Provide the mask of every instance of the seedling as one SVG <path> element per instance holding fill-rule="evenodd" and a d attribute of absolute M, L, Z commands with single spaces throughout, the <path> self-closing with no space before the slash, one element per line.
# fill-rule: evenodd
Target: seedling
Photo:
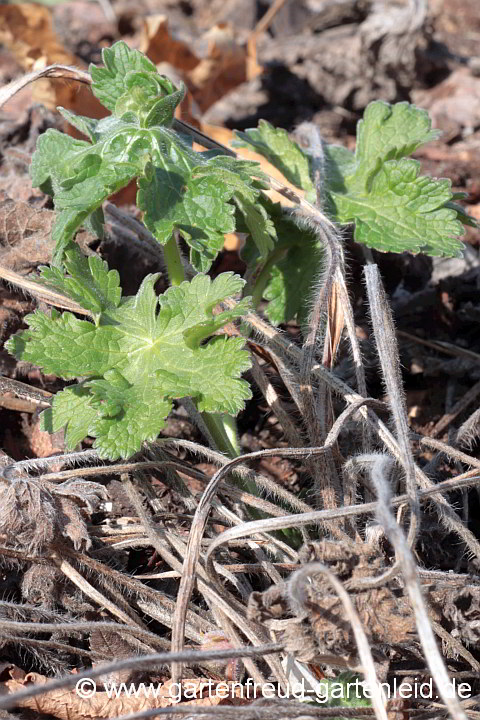
<path fill-rule="evenodd" d="M 90 313 L 91 321 L 77 319 L 71 312 L 33 313 L 26 318 L 29 329 L 14 336 L 6 346 L 15 355 L 67 380 L 82 379 L 56 395 L 51 408 L 43 413 L 43 427 L 54 432 L 65 426 L 67 445 L 73 447 L 90 434 L 101 458 L 129 457 L 159 434 L 176 398 L 193 397 L 220 448 L 234 455 L 236 448 L 227 442 L 228 417 L 238 414 L 251 394 L 248 384 L 241 376 L 251 365 L 243 339 L 217 335 L 226 323 L 247 313 L 252 303 L 246 296 L 231 310 L 213 314 L 216 305 L 243 292 L 245 281 L 229 272 L 211 280 L 206 274 L 223 246 L 224 234 L 237 230 L 249 234 L 244 254 L 248 267 L 248 291 L 257 307 L 265 298 L 267 316 L 275 325 L 297 316 L 301 324 L 307 320 L 311 291 L 322 266 L 323 245 L 315 229 L 266 197 L 270 179 L 257 163 L 233 158 L 219 150 L 193 151 L 191 138 L 174 129 L 174 111 L 184 97 L 185 87 L 176 88 L 144 55 L 121 42 L 103 51 L 104 68 L 91 66 L 92 91 L 112 115 L 98 121 L 58 108 L 65 118 L 90 139 L 84 142 L 52 129 L 39 138 L 31 167 L 33 185 L 52 195 L 57 213 L 53 234 L 56 244 L 52 268 L 43 268 L 39 281 L 75 301 Z M 320 146 L 317 155 L 305 152 L 282 131 L 262 121 L 257 129 L 238 134 L 237 144 L 249 145 L 266 157 L 306 194 L 301 203 L 307 215 L 321 196 L 326 213 L 339 225 L 354 223 L 356 241 L 383 251 L 454 255 L 461 252 L 462 222 L 469 222 L 452 193 L 449 181 L 420 176 L 418 162 L 406 156 L 436 136 L 426 112 L 404 102 L 393 106 L 378 101 L 370 105 L 358 127 L 356 154 L 337 146 Z M 163 248 L 171 287 L 160 297 L 155 292 L 156 275 L 147 275 L 135 297 L 122 297 L 118 274 L 97 258 L 84 258 L 73 241 L 76 231 L 84 225 L 101 237 L 103 230 L 102 202 L 134 179 L 138 182 L 137 205 L 143 212 L 143 221 Z M 177 240 L 180 236 L 189 247 L 189 262 L 196 275 L 187 282 Z"/>

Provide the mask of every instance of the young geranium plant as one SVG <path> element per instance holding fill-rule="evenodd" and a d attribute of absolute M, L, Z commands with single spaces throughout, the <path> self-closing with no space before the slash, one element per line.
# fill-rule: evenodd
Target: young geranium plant
<path fill-rule="evenodd" d="M 56 395 L 50 409 L 43 414 L 43 427 L 54 432 L 65 426 L 69 448 L 91 435 L 101 458 L 127 458 L 159 434 L 176 398 L 192 397 L 221 450 L 235 454 L 235 443 L 229 442 L 230 417 L 240 412 L 251 393 L 247 382 L 241 376 L 251 365 L 243 339 L 220 334 L 225 324 L 245 314 L 252 305 L 248 297 L 239 300 L 231 311 L 213 312 L 221 301 L 244 294 L 252 295 L 255 308 L 266 299 L 266 314 L 275 325 L 295 318 L 306 323 L 311 292 L 322 266 L 323 239 L 314 226 L 273 202 L 265 193 L 272 183 L 258 163 L 237 159 L 219 149 L 194 151 L 191 136 L 178 130 L 173 116 L 186 91 L 175 87 L 144 55 L 121 42 L 103 51 L 104 67 L 91 67 L 92 91 L 112 115 L 98 121 L 58 108 L 65 118 L 89 139 L 84 142 L 52 129 L 39 138 L 31 166 L 32 184 L 52 195 L 57 213 L 53 234 L 56 244 L 52 267 L 43 269 L 38 280 L 78 303 L 91 317 L 82 321 L 69 312 L 45 314 L 38 311 L 26 317 L 28 329 L 12 337 L 7 346 L 13 354 L 67 380 L 79 380 Z M 262 121 L 257 129 L 238 134 L 237 145 L 249 145 L 273 163 L 305 196 L 298 200 L 306 214 L 317 211 L 319 184 L 325 211 L 339 225 L 354 223 L 356 240 L 380 251 L 422 251 L 434 255 L 454 255 L 462 251 L 463 222 L 469 221 L 451 191 L 450 182 L 419 175 L 419 163 L 407 156 L 435 136 L 427 113 L 404 102 L 393 106 L 378 101 L 368 107 L 358 129 L 356 154 L 337 146 L 321 146 L 322 162 L 290 139 L 287 133 Z M 101 237 L 103 230 L 102 202 L 135 178 L 138 185 L 137 202 L 145 224 L 163 248 L 171 287 L 160 297 L 155 291 L 156 275 L 147 275 L 135 297 L 122 297 L 118 274 L 97 257 L 84 258 L 74 241 L 76 231 L 84 225 Z M 225 234 L 236 230 L 246 233 L 247 291 L 243 278 L 225 272 L 213 280 L 206 274 L 222 248 Z M 181 237 L 189 248 L 189 262 L 197 274 L 187 282 L 177 240 Z"/>

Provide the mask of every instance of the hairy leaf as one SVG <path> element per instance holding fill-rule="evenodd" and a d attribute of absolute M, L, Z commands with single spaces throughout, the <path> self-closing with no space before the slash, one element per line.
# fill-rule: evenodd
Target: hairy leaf
<path fill-rule="evenodd" d="M 93 81 L 92 90 L 95 95 L 105 107 L 114 113 L 117 100 L 127 92 L 127 75 L 132 72 L 136 73 L 141 72 L 154 75 L 157 73 L 155 65 L 144 55 L 138 51 L 131 49 L 122 40 L 113 46 L 102 51 L 102 57 L 105 67 L 101 68 L 91 64 L 89 70 Z"/>
<path fill-rule="evenodd" d="M 368 192 L 331 193 L 338 222 L 342 223 L 355 222 L 354 239 L 377 250 L 399 252 L 407 251 L 414 252 L 422 251 L 432 255 L 457 255 L 464 245 L 456 238 L 465 232 L 456 211 L 446 206 L 451 197 L 451 184 L 449 180 L 438 180 L 419 175 L 419 163 L 414 160 L 403 159 L 383 162 L 371 179 Z"/>
<path fill-rule="evenodd" d="M 102 53 L 105 68 L 90 67 L 93 92 L 114 114 L 99 121 L 76 115 L 60 107 L 63 116 L 90 139 L 88 143 L 50 129 L 38 141 L 31 168 L 32 184 L 53 195 L 57 216 L 52 235 L 56 245 L 54 263 L 61 267 L 65 252 L 82 224 L 101 236 L 103 231 L 102 202 L 137 177 L 139 186 L 138 204 L 145 212 L 145 222 L 160 243 L 166 244 L 177 229 L 191 248 L 191 262 L 198 271 L 207 271 L 223 245 L 224 234 L 235 230 L 235 205 L 244 215 L 249 230 L 263 257 L 274 246 L 275 228 L 262 207 L 257 207 L 257 199 L 268 184 L 259 164 L 220 155 L 218 151 L 195 152 L 190 140 L 171 128 L 175 110 L 186 92 L 183 86 L 178 89 L 141 53 L 120 41 Z"/>
<path fill-rule="evenodd" d="M 463 235 L 462 216 L 451 203 L 453 197 L 449 180 L 432 178 L 419 175 L 420 163 L 406 157 L 421 145 L 437 137 L 439 133 L 431 130 L 431 122 L 427 112 L 407 103 L 401 103 L 391 106 L 383 102 L 373 102 L 367 108 L 357 128 L 357 145 L 354 157 L 345 152 L 331 147 L 328 155 L 332 172 L 329 194 L 330 207 L 339 223 L 355 223 L 354 239 L 378 250 L 398 252 L 425 252 L 431 255 L 457 255 L 464 247 L 458 238 Z"/>
<path fill-rule="evenodd" d="M 66 251 L 65 267 L 69 275 L 65 275 L 60 269 L 43 267 L 39 281 L 66 295 L 82 305 L 86 310 L 90 310 L 93 314 L 98 314 L 106 310 L 118 307 L 121 298 L 120 277 L 116 270 L 109 271 L 107 263 L 96 257 L 85 258 L 75 246 Z"/>
<path fill-rule="evenodd" d="M 314 197 L 315 193 L 315 188 L 310 176 L 309 163 L 308 157 L 295 142 L 290 139 L 286 130 L 274 127 L 265 120 L 260 120 L 257 129 L 249 129 L 244 132 L 236 131 L 237 139 L 232 144 L 237 147 L 251 147 L 266 158 L 292 183 Z"/>
<path fill-rule="evenodd" d="M 84 377 L 80 384 L 67 388 L 55 397 L 51 409 L 45 413 L 44 428 L 54 431 L 66 425 L 68 446 L 74 446 L 88 434 L 96 437 L 95 446 L 101 456 L 113 459 L 130 456 L 141 448 L 142 442 L 154 439 L 163 427 L 174 398 L 193 396 L 200 411 L 237 414 L 251 394 L 248 384 L 239 376 L 251 366 L 243 339 L 215 335 L 225 324 L 249 310 L 249 300 L 242 300 L 234 309 L 214 315 L 213 310 L 218 303 L 241 290 L 245 281 L 231 273 L 223 273 L 214 280 L 201 274 L 158 297 L 153 290 L 157 275 L 146 276 L 136 296 L 119 299 L 116 275 L 97 263 L 81 260 L 69 251 L 68 264 L 70 276 L 62 281 L 57 270 L 43 272 L 48 282 L 86 306 L 91 306 L 93 297 L 99 309 L 96 324 L 54 311 L 50 317 L 38 311 L 26 317 L 29 329 L 9 339 L 8 348 L 15 355 L 65 379 Z M 83 290 L 85 303 L 80 297 Z"/>
<path fill-rule="evenodd" d="M 191 249 L 190 259 L 196 269 L 206 272 L 223 246 L 224 234 L 235 231 L 234 205 L 228 201 L 234 200 L 243 213 L 248 228 L 263 257 L 273 246 L 275 229 L 266 212 L 254 204 L 260 193 L 259 184 L 263 175 L 256 164 L 218 156 L 206 158 L 204 164 L 189 169 L 187 165 L 165 161 L 158 156 L 157 161 L 162 167 L 147 167 L 144 175 L 138 182 L 137 205 L 145 212 L 143 221 L 162 245 L 169 241 L 174 231 L 179 231 Z"/>
<path fill-rule="evenodd" d="M 355 157 L 357 167 L 355 173 L 355 185 L 364 187 L 370 176 L 377 168 L 379 162 L 401 159 L 410 155 L 423 144 L 438 138 L 441 132 L 431 129 L 431 121 L 428 112 L 406 102 L 397 103 L 393 106 L 381 101 L 377 101 L 369 104 L 357 126 L 357 141 Z"/>
<path fill-rule="evenodd" d="M 308 319 L 311 297 L 320 272 L 323 254 L 318 246 L 313 243 L 307 243 L 303 245 L 295 245 L 289 248 L 284 257 L 274 264 L 271 271 L 271 276 L 264 293 L 265 299 L 269 301 L 266 311 L 267 316 L 274 326 L 285 323 L 296 317 L 299 324 L 303 326 Z"/>
<path fill-rule="evenodd" d="M 262 206 L 274 224 L 277 239 L 274 250 L 263 265 L 258 250 L 251 242 L 247 242 L 241 256 L 249 266 L 259 265 L 255 291 L 259 300 L 261 296 L 269 301 L 265 313 L 272 324 L 278 325 L 296 318 L 300 325 L 306 324 L 310 310 L 311 293 L 322 268 L 323 250 L 313 231 L 297 226 L 291 216 L 285 214 L 279 204 L 272 203 L 268 198 L 262 198 Z"/>

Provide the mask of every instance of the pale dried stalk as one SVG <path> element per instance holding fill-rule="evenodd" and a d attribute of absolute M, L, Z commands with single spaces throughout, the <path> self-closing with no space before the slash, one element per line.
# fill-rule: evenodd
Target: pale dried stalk
<path fill-rule="evenodd" d="M 96 630 L 108 632 L 114 632 L 122 634 L 128 634 L 143 640 L 150 645 L 159 647 L 163 647 L 164 641 L 157 635 L 148 631 L 135 626 L 131 623 L 127 626 L 114 622 L 88 621 L 77 621 L 73 620 L 67 622 L 59 620 L 59 622 L 30 622 L 3 620 L 0 620 L 0 630 L 4 630 L 5 634 L 16 633 L 38 633 L 49 632 L 61 634 L 70 634 L 73 632 L 83 632 L 89 634 Z M 70 650 L 74 649 L 70 646 Z"/>
<path fill-rule="evenodd" d="M 425 602 L 423 598 L 415 562 L 413 555 L 401 529 L 397 523 L 390 509 L 390 492 L 388 483 L 385 477 L 392 464 L 392 459 L 387 456 L 377 456 L 372 465 L 371 478 L 376 490 L 378 499 L 377 514 L 378 521 L 383 527 L 388 538 L 394 547 L 396 556 L 400 564 L 405 584 L 413 609 L 418 633 L 431 674 L 434 679 L 440 695 L 454 720 L 468 720 L 465 713 L 456 697 L 451 697 L 449 693 L 450 681 L 443 659 L 436 643 Z"/>
<path fill-rule="evenodd" d="M 91 318 L 93 318 L 93 314 L 89 311 L 84 309 L 79 304 L 60 293 L 29 279 L 7 268 L 0 265 L 0 278 L 18 287 L 23 291 L 31 295 L 38 300 L 59 308 Z"/>
<path fill-rule="evenodd" d="M 82 576 L 68 561 L 61 557 L 55 551 L 51 555 L 52 559 L 61 572 L 87 596 L 99 605 L 106 608 L 110 612 L 128 625 L 135 625 L 141 629 L 145 629 L 144 625 L 132 610 L 130 616 L 119 608 L 89 583 Z"/>
<path fill-rule="evenodd" d="M 439 624 L 435 621 L 431 620 L 432 627 L 435 632 L 442 640 L 446 647 L 447 647 L 457 655 L 465 659 L 476 673 L 480 674 L 480 662 L 463 646 L 461 642 L 454 637 Z"/>
<path fill-rule="evenodd" d="M 17 93 L 29 84 L 45 77 L 75 80 L 87 84 L 91 84 L 91 78 L 89 74 L 77 68 L 60 64 L 53 64 L 43 69 L 31 72 L 16 80 L 12 81 L 0 89 L 0 108 Z"/>
<path fill-rule="evenodd" d="M 243 317 L 244 322 L 248 323 L 266 342 L 267 349 L 277 355 L 283 356 L 287 361 L 298 367 L 301 361 L 301 350 L 292 342 L 282 336 L 277 330 L 253 313 L 250 313 Z M 455 532 L 462 540 L 475 557 L 480 558 L 480 543 L 470 530 L 464 526 L 461 520 L 453 509 L 442 496 L 433 499 L 440 520 L 449 532 Z M 360 411 L 390 452 L 401 463 L 402 454 L 397 442 L 387 427 L 376 415 L 372 410 L 361 407 Z M 322 365 L 318 364 L 312 368 L 312 375 L 329 383 L 333 390 L 347 402 L 351 403 L 355 400 L 361 399 L 361 396 Z M 419 467 L 415 465 L 416 480 L 421 489 L 426 489 L 434 488 L 434 484 Z M 233 301 L 224 301 L 225 307 L 232 307 Z"/>
<path fill-rule="evenodd" d="M 247 522 L 240 526 L 222 532 L 210 545 L 206 554 L 206 562 L 209 575 L 215 571 L 212 562 L 212 555 L 220 546 L 233 540 L 254 535 L 258 533 L 268 532 L 306 525 L 320 524 L 326 520 L 333 520 L 337 518 L 355 516 L 377 512 L 377 501 L 358 505 L 351 505 L 333 509 L 313 511 L 295 515 L 287 515 L 282 518 L 272 518 Z M 469 487 L 480 484 L 480 476 L 466 473 L 467 477 L 457 478 L 444 481 L 426 490 L 418 491 L 419 500 L 427 499 L 438 493 L 449 492 L 464 487 Z M 392 498 L 391 505 L 397 507 L 408 503 L 410 497 L 405 494 Z"/>
<path fill-rule="evenodd" d="M 321 447 L 304 449 L 296 448 L 288 448 L 280 450 L 267 450 L 255 452 L 236 458 L 215 473 L 203 494 L 196 511 L 191 527 L 182 576 L 178 593 L 178 601 L 175 609 L 174 628 L 172 635 L 172 651 L 176 652 L 182 647 L 186 612 L 195 580 L 195 572 L 200 555 L 201 543 L 209 513 L 220 483 L 224 476 L 234 468 L 248 460 L 269 456 L 298 457 L 303 458 L 323 454 L 334 445 L 346 419 L 365 404 L 378 402 L 371 399 L 361 398 L 352 408 L 347 408 L 337 420 L 329 434 L 325 445 Z M 181 677 L 181 669 L 174 664 L 172 670 L 174 681 L 178 682 Z"/>
<path fill-rule="evenodd" d="M 302 348 L 302 357 L 299 374 L 300 396 L 302 400 L 302 413 L 311 444 L 317 446 L 325 442 L 329 420 L 332 413 L 329 386 L 322 382 L 316 394 L 311 381 L 311 371 L 318 345 L 323 345 L 325 357 L 326 346 L 330 341 L 330 326 L 337 321 L 336 314 L 331 318 L 329 311 L 336 287 L 335 280 L 342 261 L 341 243 L 334 225 L 323 222 L 323 214 L 318 210 L 314 213 L 296 212 L 293 217 L 298 225 L 313 230 L 323 246 L 326 259 L 326 266 L 322 274 L 309 320 L 308 333 Z M 337 506 L 341 492 L 341 485 L 332 452 L 328 451 L 317 463 L 308 465 L 314 480 L 315 496 L 320 499 L 324 508 L 332 508 Z M 328 527 L 331 533 L 339 538 L 346 537 L 338 523 Z M 328 361 L 333 363 L 333 355 Z"/>
<path fill-rule="evenodd" d="M 158 612 L 154 617 L 158 620 L 160 612 L 165 619 L 161 620 L 167 627 L 171 627 L 171 620 L 175 603 L 172 599 L 157 589 L 153 589 L 141 583 L 137 579 L 108 566 L 89 556 L 68 548 L 64 548 L 64 554 L 75 558 L 80 565 L 84 566 L 97 575 L 104 575 L 110 579 L 112 583 L 125 588 L 127 594 L 135 593 L 137 597 L 136 602 L 143 609 L 140 604 L 144 598 L 156 606 Z M 202 617 L 199 613 L 189 609 L 188 614 L 188 624 L 195 628 L 200 632 L 206 633 L 213 629 L 212 624 Z M 151 545 L 150 540 L 142 538 L 137 541 L 138 546 Z"/>
<path fill-rule="evenodd" d="M 144 509 L 136 489 L 128 476 L 122 476 L 122 480 L 128 495 L 144 526 L 150 541 L 161 557 L 174 569 L 182 570 L 182 565 L 169 551 L 165 543 L 161 542 L 160 531 L 151 525 L 150 519 Z M 224 593 L 219 594 L 210 587 L 203 579 L 199 576 L 199 586 L 204 594 L 228 617 L 232 620 L 251 641 L 257 644 L 261 644 L 263 639 L 247 620 L 244 615 L 244 607 L 240 608 L 243 615 L 231 605 L 231 597 L 228 601 L 224 601 Z M 173 617 L 172 632 L 172 640 L 178 633 L 178 606 L 181 605 L 183 611 L 181 617 L 183 621 L 181 629 L 181 644 L 183 647 L 183 640 L 185 629 L 185 619 L 191 593 L 187 597 L 182 594 L 182 584 L 184 580 L 184 575 L 182 575 Z M 255 666 L 250 665 L 249 670 L 257 683 L 266 681 Z M 188 546 L 190 549 L 191 530 Z M 174 671 L 174 664 L 172 664 L 172 674 Z M 201 550 L 198 546 L 198 556 Z M 183 568 L 185 568 L 186 558 Z"/>
<path fill-rule="evenodd" d="M 411 520 L 408 536 L 410 546 L 414 545 L 419 526 L 420 517 L 415 474 L 415 464 L 410 442 L 406 402 L 403 389 L 398 349 L 390 306 L 383 287 L 377 265 L 368 263 L 364 268 L 369 306 L 376 344 L 389 403 L 395 425 L 397 440 L 401 454 L 401 460 L 406 474 L 406 489 L 410 499 Z"/>

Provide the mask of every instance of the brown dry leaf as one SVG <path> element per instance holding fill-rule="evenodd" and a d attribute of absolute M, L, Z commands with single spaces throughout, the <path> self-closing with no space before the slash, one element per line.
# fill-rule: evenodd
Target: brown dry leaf
<path fill-rule="evenodd" d="M 68 65 L 83 66 L 77 57 L 68 51 L 58 40 L 53 27 L 51 11 L 46 7 L 31 3 L 18 5 L 0 5 L 0 43 L 12 52 L 18 64 L 27 72 L 45 67 L 57 63 Z M 45 79 L 35 82 L 33 89 L 33 99 L 52 109 L 60 105 L 75 112 L 97 118 L 104 117 L 107 113 L 88 88 L 78 83 L 67 83 L 66 81 Z"/>
<path fill-rule="evenodd" d="M 15 198 L 17 202 L 20 201 L 27 203 L 34 201 L 39 203 L 37 209 L 38 211 L 47 198 L 39 188 L 32 188 L 31 180 L 28 174 L 16 174 L 12 171 L 7 174 L 0 177 L 0 191 L 2 198 L 5 192 L 11 198 Z M 6 169 L 7 164 L 14 152 L 5 152 L 4 156 L 3 169 Z M 3 245 L 3 234 L 0 229 L 0 245 Z"/>
<path fill-rule="evenodd" d="M 198 65 L 200 61 L 190 49 L 186 43 L 173 37 L 170 32 L 168 26 L 168 20 L 166 16 L 162 14 L 146 16 L 143 23 L 143 31 L 140 39 L 139 50 L 147 55 L 151 61 L 157 64 L 162 62 L 166 62 L 172 65 L 177 71 L 184 72 L 188 72 L 194 69 Z"/>
<path fill-rule="evenodd" d="M 287 650 L 299 660 L 316 663 L 320 657 L 330 657 L 333 665 L 354 667 L 357 663 L 357 647 L 352 628 L 345 616 L 343 605 L 323 575 L 315 575 L 305 590 L 305 606 L 298 607 L 297 601 L 289 595 L 289 582 L 273 586 L 262 593 L 256 591 L 250 595 L 248 610 L 250 619 L 264 623 L 269 628 L 271 621 L 283 620 L 279 638 Z M 378 575 L 385 567 L 385 559 L 381 551 L 373 545 L 325 540 L 309 543 L 299 550 L 300 564 L 306 564 L 320 560 L 344 583 L 348 582 L 351 599 L 362 623 L 372 649 L 376 654 L 376 663 L 382 658 L 385 647 L 401 646 L 415 639 L 415 621 L 408 599 L 395 593 L 387 584 L 379 588 L 361 587 L 362 578 Z M 309 613 L 305 612 L 308 603 Z"/>
<path fill-rule="evenodd" d="M 158 683 L 159 690 L 157 697 L 132 697 L 108 698 L 107 693 L 98 691 L 91 698 L 83 699 L 76 694 L 75 690 L 56 690 L 18 703 L 18 707 L 28 708 L 43 714 L 52 715 L 60 720 L 84 720 L 116 717 L 159 707 L 176 707 L 176 687 L 171 687 L 173 681 L 169 680 L 163 684 Z M 209 679 L 184 679 L 182 685 L 184 689 L 188 687 L 188 696 L 192 698 L 182 702 L 181 705 L 198 706 L 233 705 L 245 704 L 249 701 L 241 699 L 238 687 L 230 688 L 228 683 L 220 683 L 224 687 L 228 687 L 229 694 L 235 696 L 227 698 L 217 697 L 212 693 L 213 697 L 202 697 L 202 689 L 208 693 Z M 49 679 L 37 673 L 25 674 L 13 665 L 9 670 L 10 679 L 0 685 L 0 694 L 12 694 L 32 685 L 45 685 Z M 98 689 L 102 687 L 101 681 L 97 681 Z M 158 684 L 153 684 L 156 691 Z"/>
<path fill-rule="evenodd" d="M 328 303 L 328 320 L 322 362 L 326 368 L 331 368 L 334 366 L 337 352 L 343 333 L 345 325 L 345 321 L 342 303 L 339 294 L 337 283 L 334 281 Z"/>
<path fill-rule="evenodd" d="M 239 44 L 232 26 L 226 23 L 216 25 L 206 32 L 200 40 L 207 48 L 205 56 L 201 59 L 191 50 L 185 41 L 173 37 L 169 29 L 167 17 L 163 14 L 148 16 L 144 21 L 142 34 L 137 48 L 143 52 L 157 65 L 167 63 L 173 67 L 176 74 L 181 74 L 193 97 L 200 111 L 204 112 L 215 102 L 229 91 L 245 81 L 247 74 L 247 50 Z M 184 107 L 182 117 L 186 120 Z M 164 68 L 159 69 L 164 73 Z"/>
<path fill-rule="evenodd" d="M 28 441 L 29 449 L 34 457 L 40 458 L 49 456 L 53 454 L 64 452 L 65 448 L 64 435 L 64 430 L 51 434 L 41 429 L 39 416 L 29 416 L 27 415 L 22 418 L 22 429 Z"/>
<path fill-rule="evenodd" d="M 13 200 L 7 193 L 0 189 L 0 265 L 21 275 L 25 275 L 39 265 L 49 263 L 54 245 L 51 236 L 51 232 L 55 217 L 55 213 L 50 210 L 33 206 L 25 202 Z M 83 250 L 88 253 L 88 243 L 93 240 L 93 236 L 86 231 L 81 231 L 77 236 L 77 241 Z"/>
<path fill-rule="evenodd" d="M 235 33 L 231 25 L 226 23 L 221 23 L 213 27 L 203 36 L 203 40 L 207 42 L 207 55 L 200 62 L 188 75 L 189 85 L 196 101 L 203 113 L 215 102 L 247 79 L 247 56 L 246 49 L 238 44 Z"/>
<path fill-rule="evenodd" d="M 24 202 L 16 202 L 0 189 L 0 263 L 5 267 L 21 274 L 27 274 L 36 265 L 49 262 L 54 245 L 51 239 L 51 232 L 55 217 L 55 212 L 42 208 L 35 208 Z"/>

